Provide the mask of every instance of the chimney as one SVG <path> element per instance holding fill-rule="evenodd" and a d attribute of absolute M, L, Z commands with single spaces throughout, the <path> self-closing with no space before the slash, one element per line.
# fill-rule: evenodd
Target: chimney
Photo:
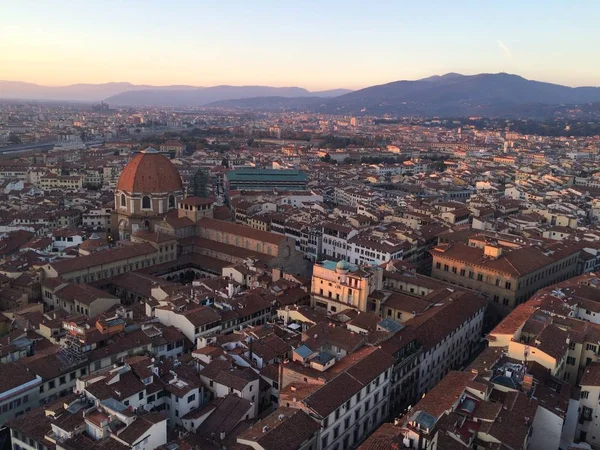
<path fill-rule="evenodd" d="M 282 270 L 278 268 L 273 268 L 272 271 L 272 281 L 275 282 L 282 278 L 283 274 Z"/>
<path fill-rule="evenodd" d="M 234 286 L 232 281 L 229 281 L 228 286 L 228 296 L 229 298 L 233 298 L 234 294 Z"/>
<path fill-rule="evenodd" d="M 484 248 L 484 255 L 491 258 L 495 259 L 499 258 L 502 254 L 502 248 L 495 244 L 486 244 Z"/>
<path fill-rule="evenodd" d="M 529 392 L 531 389 L 533 385 L 533 376 L 530 374 L 524 374 L 523 379 L 522 388 L 524 392 Z"/>
<path fill-rule="evenodd" d="M 226 435 L 225 431 L 221 431 L 219 435 L 221 441 L 223 441 L 225 439 Z"/>

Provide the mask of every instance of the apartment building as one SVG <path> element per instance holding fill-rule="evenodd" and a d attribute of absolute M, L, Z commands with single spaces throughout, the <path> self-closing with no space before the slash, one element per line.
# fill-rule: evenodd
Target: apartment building
<path fill-rule="evenodd" d="M 363 347 L 340 359 L 330 353 L 326 346 L 317 347 L 312 345 L 307 336 L 309 350 L 305 352 L 302 348 L 294 354 L 295 361 L 282 365 L 279 405 L 283 407 L 301 409 L 315 419 L 321 428 L 318 448 L 324 450 L 350 448 L 357 445 L 384 421 L 389 413 L 390 383 L 394 358 L 376 347 Z"/>
<path fill-rule="evenodd" d="M 600 317 L 600 278 L 595 274 L 586 274 L 541 290 L 524 304 L 520 305 L 489 333 L 489 346 L 503 348 L 509 358 L 535 362 L 547 369 L 551 375 L 564 380 L 573 385 L 577 385 L 588 365 L 599 360 L 600 348 L 598 337 L 600 330 L 596 317 Z"/>
<path fill-rule="evenodd" d="M 492 241 L 477 236 L 469 239 L 468 245 L 463 243 L 443 244 L 436 247 L 430 252 L 433 258 L 432 276 L 458 286 L 462 286 L 482 292 L 492 300 L 511 309 L 527 300 L 539 289 L 574 276 L 578 274 L 578 257 L 582 247 L 574 244 L 552 243 L 542 246 L 498 240 Z"/>
<path fill-rule="evenodd" d="M 103 401 L 95 401 L 91 398 L 71 398 L 63 402 L 58 402 L 47 409 L 38 408 L 8 423 L 10 429 L 13 448 L 32 450 L 42 450 L 55 448 L 61 450 L 68 450 L 74 448 L 113 447 L 152 450 L 167 443 L 167 418 L 158 413 L 133 413 L 119 401 L 113 398 Z"/>
<path fill-rule="evenodd" d="M 322 228 L 322 252 L 324 256 L 336 260 L 347 259 L 350 248 L 350 239 L 358 234 L 358 230 L 348 226 L 332 222 L 326 222 Z"/>
<path fill-rule="evenodd" d="M 59 190 L 62 191 L 74 191 L 82 189 L 85 177 L 80 175 L 74 176 L 62 175 L 58 175 L 51 173 L 45 175 L 40 177 L 40 188 L 45 191 Z"/>
<path fill-rule="evenodd" d="M 38 406 L 39 402 L 39 390 L 42 380 L 39 376 L 29 372 L 27 369 L 14 363 L 0 364 L 0 424 L 4 424 L 9 420 L 20 416 Z"/>
<path fill-rule="evenodd" d="M 315 263 L 313 270 L 311 289 L 311 303 L 313 307 L 321 308 L 329 313 L 335 313 L 347 308 L 355 309 L 364 312 L 370 309 L 368 301 L 371 294 L 383 287 L 383 270 L 378 267 L 360 267 L 342 260 L 337 263 L 333 261 L 326 261 Z"/>
<path fill-rule="evenodd" d="M 380 265 L 396 259 L 403 259 L 404 250 L 408 248 L 409 244 L 394 238 L 383 238 L 379 239 L 372 237 L 364 237 L 359 235 L 352 237 L 349 241 L 349 246 L 346 259 L 355 264 L 375 264 Z"/>
<path fill-rule="evenodd" d="M 533 419 L 538 408 L 538 401 L 521 392 L 499 393 L 477 379 L 477 374 L 468 372 L 451 372 L 425 396 L 405 415 L 395 420 L 394 424 L 389 423 L 382 426 L 360 446 L 358 450 L 373 450 L 379 448 L 402 448 L 436 450 L 461 449 L 510 448 L 516 450 L 526 450 L 532 441 Z"/>

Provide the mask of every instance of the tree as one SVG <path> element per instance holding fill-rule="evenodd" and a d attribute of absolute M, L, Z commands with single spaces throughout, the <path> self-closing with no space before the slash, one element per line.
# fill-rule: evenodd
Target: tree
<path fill-rule="evenodd" d="M 205 169 L 201 168 L 194 174 L 193 180 L 193 192 L 194 196 L 199 197 L 208 197 L 208 191 L 207 187 L 208 183 L 208 173 Z"/>
<path fill-rule="evenodd" d="M 8 137 L 8 141 L 12 144 L 21 144 L 22 142 L 19 136 L 14 133 L 10 133 Z"/>
<path fill-rule="evenodd" d="M 222 160 L 221 165 L 226 168 L 229 168 L 229 165 L 228 160 L 225 156 Z"/>
<path fill-rule="evenodd" d="M 331 163 L 332 159 L 330 154 L 328 153 L 326 153 L 321 159 L 322 162 Z"/>

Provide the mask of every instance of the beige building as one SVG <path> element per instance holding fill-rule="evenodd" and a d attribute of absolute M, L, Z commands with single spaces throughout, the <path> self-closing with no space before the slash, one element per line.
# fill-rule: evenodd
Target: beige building
<path fill-rule="evenodd" d="M 69 191 L 73 191 L 81 189 L 84 181 L 84 177 L 79 175 L 75 176 L 63 176 L 50 173 L 40 177 L 40 186 L 42 190 L 49 191 L 54 190 Z"/>
<path fill-rule="evenodd" d="M 60 277 L 67 281 L 78 283 L 87 283 L 158 264 L 159 258 L 157 248 L 149 243 L 137 243 L 75 258 L 62 260 L 44 265 L 43 269 L 45 278 L 53 278 Z M 166 254 L 174 259 L 176 254 L 176 252 Z"/>
<path fill-rule="evenodd" d="M 338 262 L 330 261 L 324 261 L 314 265 L 312 278 L 311 289 L 312 298 L 311 303 L 313 307 L 325 309 L 328 313 L 336 313 L 348 308 L 355 309 L 362 312 L 369 310 L 369 295 L 383 287 L 383 270 L 378 267 L 364 269 L 343 260 Z"/>
<path fill-rule="evenodd" d="M 45 303 L 54 309 L 61 309 L 71 314 L 81 314 L 90 317 L 94 317 L 102 313 L 116 305 L 120 304 L 120 299 L 108 293 L 85 284 L 76 284 L 65 282 L 59 278 L 52 278 L 45 281 L 42 286 L 42 296 Z"/>
<path fill-rule="evenodd" d="M 476 236 L 469 240 L 469 244 L 459 243 L 438 245 L 431 252 L 433 258 L 432 277 L 463 287 L 479 291 L 485 294 L 492 300 L 511 309 L 525 301 L 542 288 L 577 275 L 578 267 L 578 257 L 581 247 L 573 244 L 551 243 L 543 247 L 533 245 L 497 240 L 493 242 Z"/>

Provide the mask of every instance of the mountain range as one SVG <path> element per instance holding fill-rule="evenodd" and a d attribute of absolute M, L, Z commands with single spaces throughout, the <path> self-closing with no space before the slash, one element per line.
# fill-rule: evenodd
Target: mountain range
<path fill-rule="evenodd" d="M 543 117 L 553 116 L 570 109 L 575 105 L 600 102 L 600 87 L 570 87 L 525 79 L 521 76 L 503 73 L 493 74 L 464 75 L 453 73 L 440 76 L 435 76 L 413 81 L 398 81 L 365 88 L 328 99 L 314 98 L 310 103 L 305 99 L 295 103 L 293 99 L 265 98 L 220 101 L 207 106 L 229 108 L 279 109 L 284 107 L 290 109 L 310 109 L 321 112 L 341 114 L 368 114 L 372 115 L 391 114 L 395 115 L 450 116 L 510 116 Z"/>
<path fill-rule="evenodd" d="M 570 113 L 579 105 L 600 102 L 600 87 L 571 87 L 525 79 L 521 76 L 504 73 L 468 75 L 450 73 L 416 80 L 403 80 L 352 91 L 341 89 L 313 92 L 297 87 L 241 86 L 217 86 L 211 87 L 134 85 L 129 83 L 79 84 L 61 87 L 48 87 L 28 83 L 0 81 L 0 98 L 93 102 L 104 101 L 113 106 L 203 106 L 219 108 L 274 110 L 300 110 L 342 114 L 441 116 L 468 116 L 547 117 Z"/>
<path fill-rule="evenodd" d="M 72 102 L 96 102 L 105 101 L 112 106 L 201 106 L 209 103 L 223 100 L 270 96 L 289 97 L 320 97 L 327 98 L 347 93 L 352 91 L 345 89 L 337 89 L 325 91 L 311 92 L 305 89 L 297 87 L 241 86 L 227 86 L 199 87 L 183 85 L 162 86 L 136 85 L 125 82 L 116 82 L 100 84 L 76 84 L 65 86 L 54 87 L 16 81 L 0 81 L 0 99 L 34 100 Z"/>

